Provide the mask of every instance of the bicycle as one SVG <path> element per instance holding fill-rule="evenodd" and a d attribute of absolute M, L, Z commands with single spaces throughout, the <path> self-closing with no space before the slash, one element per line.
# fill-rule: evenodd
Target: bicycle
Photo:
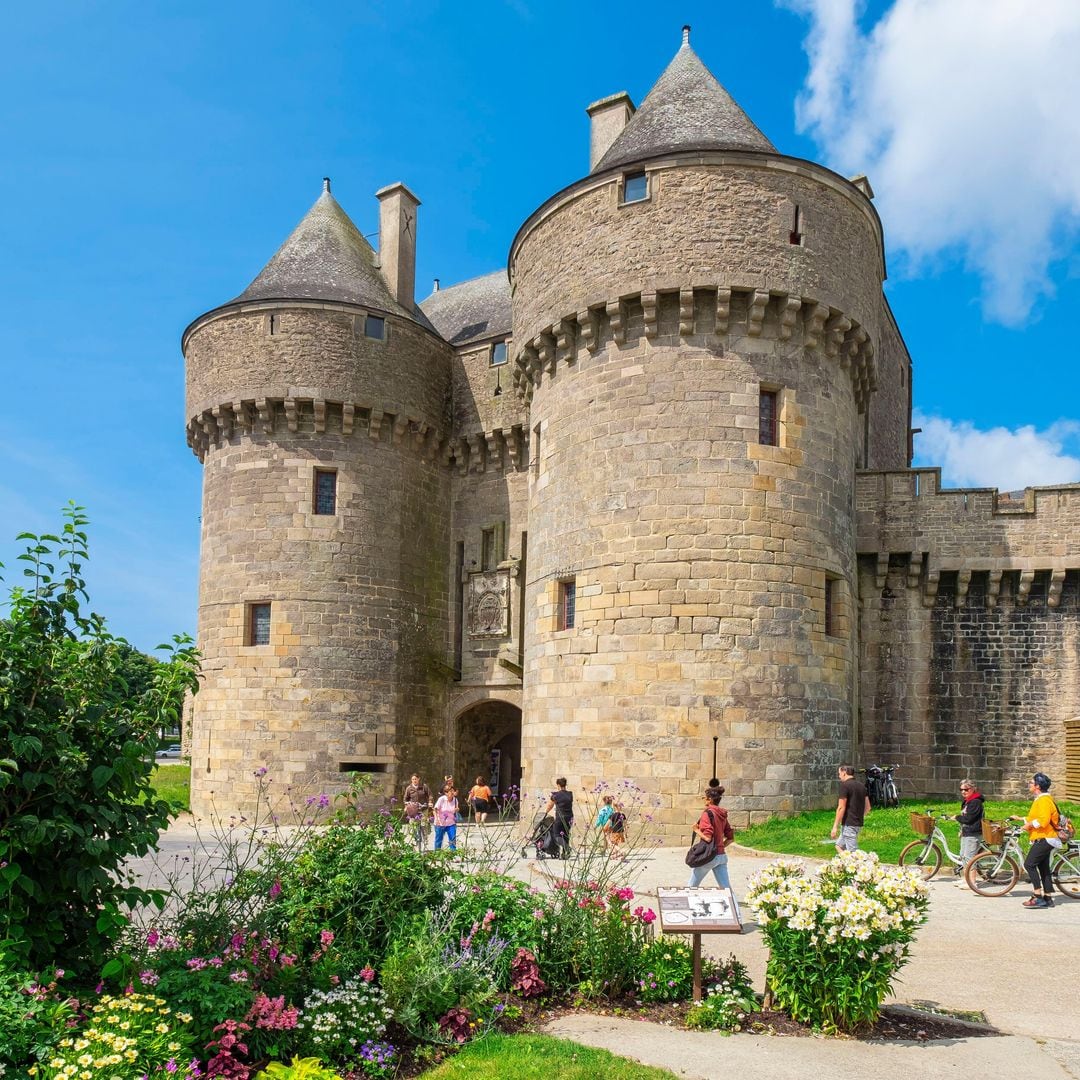
<path fill-rule="evenodd" d="M 1023 825 L 1006 826 L 1003 822 L 984 822 L 984 837 L 993 836 L 993 841 L 1002 845 L 999 851 L 987 850 L 974 857 L 964 869 L 965 880 L 972 890 L 981 895 L 995 897 L 1007 895 L 1020 880 L 1025 856 L 1019 842 L 1020 835 L 1026 831 Z M 1051 878 L 1061 895 L 1080 900 L 1080 842 L 1073 840 L 1052 852 L 1050 864 Z"/>
<path fill-rule="evenodd" d="M 958 876 L 964 871 L 964 861 L 959 852 L 953 852 L 937 822 L 939 816 L 928 810 L 924 813 L 913 811 L 910 816 L 911 828 L 925 838 L 910 842 L 901 852 L 898 861 L 899 865 L 921 870 L 926 880 L 932 879 L 940 868 L 945 858 L 954 866 L 954 874 Z M 986 848 L 985 841 L 980 841 L 981 847 Z"/>
<path fill-rule="evenodd" d="M 895 765 L 883 767 L 873 765 L 864 770 L 867 793 L 872 808 L 887 808 L 899 806 L 899 798 L 898 787 L 892 773 L 900 766 Z"/>

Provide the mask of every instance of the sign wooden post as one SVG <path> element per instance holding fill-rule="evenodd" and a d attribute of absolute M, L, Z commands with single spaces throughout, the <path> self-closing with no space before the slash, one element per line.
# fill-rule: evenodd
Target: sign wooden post
<path fill-rule="evenodd" d="M 742 925 L 738 905 L 731 890 L 722 888 L 659 888 L 658 897 L 661 933 L 690 934 L 692 938 L 693 972 L 693 1001 L 700 1001 L 702 997 L 702 946 L 701 937 L 703 933 L 742 933 Z"/>

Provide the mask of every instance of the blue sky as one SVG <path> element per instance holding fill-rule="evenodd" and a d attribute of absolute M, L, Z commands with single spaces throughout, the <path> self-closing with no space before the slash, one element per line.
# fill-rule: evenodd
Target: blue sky
<path fill-rule="evenodd" d="M 418 293 L 500 267 L 519 223 L 550 194 L 588 172 L 587 103 L 624 88 L 639 103 L 678 48 L 683 21 L 700 56 L 781 151 L 870 176 L 886 229 L 890 275 L 887 291 L 914 360 L 918 463 L 944 465 L 946 483 L 1003 487 L 1080 481 L 1080 409 L 1074 397 L 1075 316 L 1080 300 L 1080 118 L 1080 4 L 1046 0 L 1035 20 L 1011 0 L 791 0 L 786 4 L 490 3 L 132 3 L 19 4 L 7 13 L 0 76 L 0 388 L 0 555 L 8 581 L 18 581 L 16 532 L 55 530 L 67 499 L 86 505 L 91 519 L 91 597 L 115 631 L 145 649 L 195 625 L 200 467 L 185 445 L 180 331 L 192 318 L 242 291 L 317 197 L 323 175 L 363 233 L 377 230 L 376 189 L 401 179 L 420 196 Z"/>

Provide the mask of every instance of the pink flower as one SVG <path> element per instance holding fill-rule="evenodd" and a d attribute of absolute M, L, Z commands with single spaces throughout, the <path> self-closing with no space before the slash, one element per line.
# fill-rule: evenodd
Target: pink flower
<path fill-rule="evenodd" d="M 146 944 L 150 947 L 154 947 L 160 942 L 160 936 L 156 930 L 151 929 L 146 936 Z"/>
<path fill-rule="evenodd" d="M 269 899 L 274 900 L 280 895 L 282 888 L 280 881 L 281 880 L 275 879 L 268 893 Z"/>
<path fill-rule="evenodd" d="M 615 895 L 619 900 L 628 901 L 634 899 L 634 893 L 632 889 L 628 887 L 624 887 L 615 891 Z"/>
<path fill-rule="evenodd" d="M 376 973 L 371 967 L 365 967 L 359 972 L 360 976 L 364 981 L 369 983 L 374 980 Z"/>
<path fill-rule="evenodd" d="M 139 979 L 142 984 L 146 986 L 155 986 L 159 981 L 159 976 L 152 970 L 144 970 L 139 975 Z"/>
<path fill-rule="evenodd" d="M 325 929 L 320 932 L 320 941 L 321 945 L 324 949 L 334 942 L 335 935 L 332 930 Z"/>
<path fill-rule="evenodd" d="M 544 915 L 543 909 L 535 909 L 532 913 L 534 919 L 543 919 Z"/>
<path fill-rule="evenodd" d="M 198 957 L 192 957 L 187 960 L 186 965 L 190 970 L 203 970 L 208 966 L 207 961 Z"/>

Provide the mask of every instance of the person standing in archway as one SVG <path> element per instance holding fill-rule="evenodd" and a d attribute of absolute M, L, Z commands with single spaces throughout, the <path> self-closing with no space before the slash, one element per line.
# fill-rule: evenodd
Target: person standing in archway
<path fill-rule="evenodd" d="M 554 826 L 556 842 L 560 856 L 565 859 L 569 854 L 569 842 L 570 832 L 573 822 L 573 794 L 567 790 L 567 781 L 565 777 L 556 778 L 556 790 L 552 793 L 546 808 L 546 813 L 554 815 Z"/>
<path fill-rule="evenodd" d="M 474 784 L 468 793 L 467 800 L 474 816 L 474 822 L 479 825 L 485 824 L 492 796 L 491 789 L 484 781 L 483 776 L 477 776 Z"/>

